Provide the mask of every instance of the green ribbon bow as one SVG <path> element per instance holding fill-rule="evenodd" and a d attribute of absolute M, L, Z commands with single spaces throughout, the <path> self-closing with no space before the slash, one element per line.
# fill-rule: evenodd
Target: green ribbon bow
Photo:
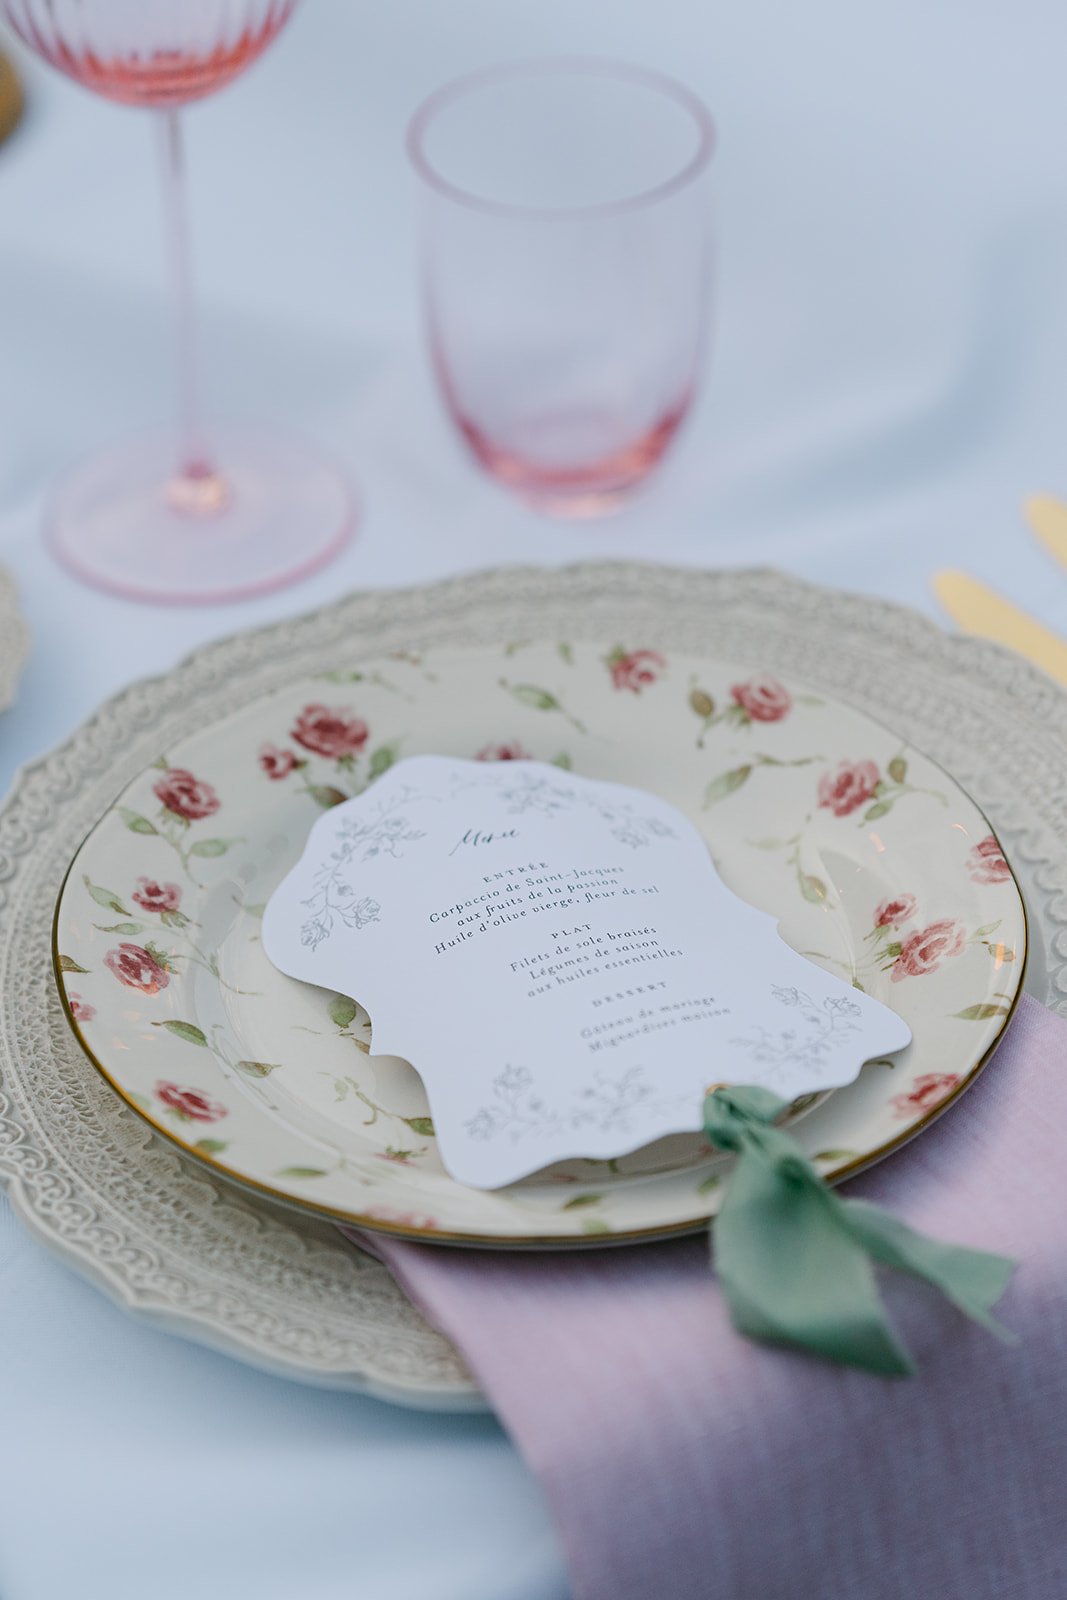
<path fill-rule="evenodd" d="M 960 1310 L 1004 1340 L 1014 1339 L 990 1314 L 1016 1265 L 1008 1258 L 928 1239 L 868 1202 L 843 1199 L 828 1187 L 792 1139 L 774 1124 L 788 1103 L 756 1085 L 711 1089 L 704 1102 L 704 1129 L 711 1144 L 738 1157 L 712 1230 L 715 1267 L 728 1301 L 734 1326 L 749 1337 L 797 1346 L 838 1362 L 885 1374 L 910 1374 L 917 1369 L 890 1325 L 878 1292 L 872 1262 L 909 1272 L 933 1285 Z"/>

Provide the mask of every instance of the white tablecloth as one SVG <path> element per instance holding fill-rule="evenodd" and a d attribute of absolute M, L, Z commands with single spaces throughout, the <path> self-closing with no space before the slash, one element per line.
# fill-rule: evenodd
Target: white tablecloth
<path fill-rule="evenodd" d="M 44 553 L 37 532 L 43 488 L 71 456 L 168 414 L 169 327 L 154 157 L 145 116 L 101 103 L 31 65 L 31 111 L 19 137 L 0 149 L 0 556 L 19 577 L 35 645 L 16 707 L 0 721 L 0 785 L 131 677 L 164 669 L 201 640 L 320 603 L 351 586 L 402 583 L 488 564 L 631 555 L 699 565 L 775 564 L 816 579 L 932 607 L 927 580 L 935 564 L 968 564 L 1056 626 L 1067 626 L 1067 587 L 1022 529 L 1020 499 L 1037 488 L 1067 491 L 1067 97 L 1062 93 L 1067 17 L 1057 0 L 900 0 L 892 6 L 741 0 L 391 0 L 384 6 L 308 0 L 286 35 L 248 78 L 188 118 L 209 377 L 218 414 L 282 421 L 329 446 L 360 479 L 366 507 L 359 539 L 337 564 L 301 586 L 243 606 L 167 611 L 115 602 L 76 585 Z M 6 1600 L 401 1600 L 561 1600 L 567 1583 L 537 1487 L 492 1419 L 423 1416 L 283 1382 L 139 1325 L 43 1252 L 0 1201 L 0 1592 Z M 454 72 L 519 55 L 597 52 L 635 60 L 681 75 L 708 98 L 720 123 L 721 291 L 716 359 L 707 393 L 666 473 L 625 515 L 596 526 L 540 522 L 477 475 L 460 452 L 430 390 L 417 324 L 412 186 L 401 149 L 405 120 L 423 93 Z"/>

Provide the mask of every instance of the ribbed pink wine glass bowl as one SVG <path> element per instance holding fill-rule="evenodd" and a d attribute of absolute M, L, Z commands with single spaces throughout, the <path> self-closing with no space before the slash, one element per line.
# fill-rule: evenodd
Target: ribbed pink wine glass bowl
<path fill-rule="evenodd" d="M 342 473 L 300 443 L 253 429 L 205 431 L 201 417 L 180 108 L 229 84 L 267 48 L 295 10 L 298 0 L 0 0 L 0 13 L 29 48 L 67 76 L 109 100 L 156 111 L 160 125 L 165 195 L 177 310 L 178 421 L 176 430 L 163 437 L 127 443 L 89 460 L 60 483 L 52 497 L 46 526 L 50 544 L 61 562 L 87 582 L 131 599 L 192 603 L 236 599 L 278 588 L 321 567 L 349 540 L 355 523 L 354 497 Z"/>
<path fill-rule="evenodd" d="M 424 295 L 431 359 L 447 409 L 475 458 L 491 475 L 541 512 L 563 517 L 591 517 L 614 509 L 660 463 L 691 407 L 701 377 L 709 316 L 712 245 L 710 170 L 715 141 L 713 120 L 700 100 L 679 83 L 643 69 L 593 59 L 520 63 L 472 75 L 443 88 L 419 109 L 409 129 L 409 152 L 422 186 Z"/>

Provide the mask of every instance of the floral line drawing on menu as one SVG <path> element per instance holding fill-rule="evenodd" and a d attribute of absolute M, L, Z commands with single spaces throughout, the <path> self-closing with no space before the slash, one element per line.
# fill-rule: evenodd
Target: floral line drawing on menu
<path fill-rule="evenodd" d="M 569 1119 L 572 1127 L 591 1127 L 603 1132 L 627 1132 L 630 1126 L 629 1115 L 638 1106 L 650 1100 L 654 1093 L 653 1086 L 645 1080 L 644 1069 L 638 1065 L 627 1069 L 617 1080 L 612 1080 L 599 1073 L 595 1075 L 594 1083 L 582 1089 L 579 1096 L 580 1104 Z"/>
<path fill-rule="evenodd" d="M 529 1133 L 556 1133 L 563 1129 L 594 1129 L 603 1133 L 629 1132 L 631 1112 L 649 1102 L 655 1093 L 641 1066 L 628 1067 L 617 1080 L 597 1071 L 592 1082 L 576 1093 L 576 1103 L 561 1112 L 546 1104 L 536 1090 L 533 1075 L 527 1068 L 509 1065 L 493 1079 L 493 1099 L 464 1124 L 469 1137 L 485 1142 L 506 1134 L 513 1144 Z M 661 1113 L 680 1102 L 676 1100 L 648 1107 Z"/>
<path fill-rule="evenodd" d="M 771 994 L 780 1005 L 797 1011 L 808 1032 L 806 1037 L 796 1025 L 773 1032 L 760 1024 L 751 1035 L 732 1038 L 731 1045 L 748 1048 L 751 1060 L 763 1066 L 793 1067 L 818 1064 L 858 1030 L 858 1018 L 862 1015 L 860 1005 L 846 996 L 827 996 L 819 1006 L 806 993 L 791 986 L 772 985 Z"/>
<path fill-rule="evenodd" d="M 415 828 L 399 810 L 425 798 L 406 786 L 402 793 L 389 805 L 379 805 L 377 815 L 366 821 L 347 816 L 340 824 L 341 841 L 314 875 L 314 893 L 301 903 L 312 913 L 301 926 L 301 944 L 314 950 L 331 934 L 338 920 L 349 929 L 358 930 L 380 920 L 381 905 L 370 896 L 361 896 L 347 880 L 349 868 L 385 853 L 399 859 L 404 853 L 400 846 L 424 838 L 422 830 Z"/>
<path fill-rule="evenodd" d="M 470 1138 L 486 1141 L 504 1133 L 509 1134 L 512 1142 L 529 1132 L 556 1131 L 560 1125 L 560 1119 L 535 1092 L 533 1074 L 526 1068 L 509 1065 L 493 1079 L 493 1099 L 491 1104 L 482 1106 L 464 1125 Z"/>
<path fill-rule="evenodd" d="M 500 782 L 500 773 L 495 768 L 487 779 L 464 780 L 463 786 L 490 781 L 509 804 L 509 814 L 517 816 L 535 811 L 552 818 L 578 803 L 590 806 L 606 823 L 613 824 L 612 837 L 634 850 L 648 844 L 651 838 L 675 838 L 675 831 L 658 817 L 636 814 L 628 804 L 609 805 L 594 794 L 589 794 L 563 781 L 557 781 L 520 769 L 516 770 L 510 787 Z"/>

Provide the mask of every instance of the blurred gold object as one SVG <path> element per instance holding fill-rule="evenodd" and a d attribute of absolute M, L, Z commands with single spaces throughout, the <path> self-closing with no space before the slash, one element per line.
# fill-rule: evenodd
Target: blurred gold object
<path fill-rule="evenodd" d="M 0 143 L 14 130 L 22 114 L 24 103 L 22 88 L 14 67 L 10 60 L 0 52 Z"/>
<path fill-rule="evenodd" d="M 941 571 L 934 576 L 933 587 L 942 605 L 962 630 L 1004 645 L 1027 658 L 1056 680 L 1067 685 L 1067 643 L 1034 618 L 967 573 L 960 571 Z"/>
<path fill-rule="evenodd" d="M 1026 516 L 1032 530 L 1038 539 L 1060 564 L 1067 567 L 1067 504 L 1055 497 L 1048 495 L 1033 495 L 1026 500 L 1024 508 Z"/>

